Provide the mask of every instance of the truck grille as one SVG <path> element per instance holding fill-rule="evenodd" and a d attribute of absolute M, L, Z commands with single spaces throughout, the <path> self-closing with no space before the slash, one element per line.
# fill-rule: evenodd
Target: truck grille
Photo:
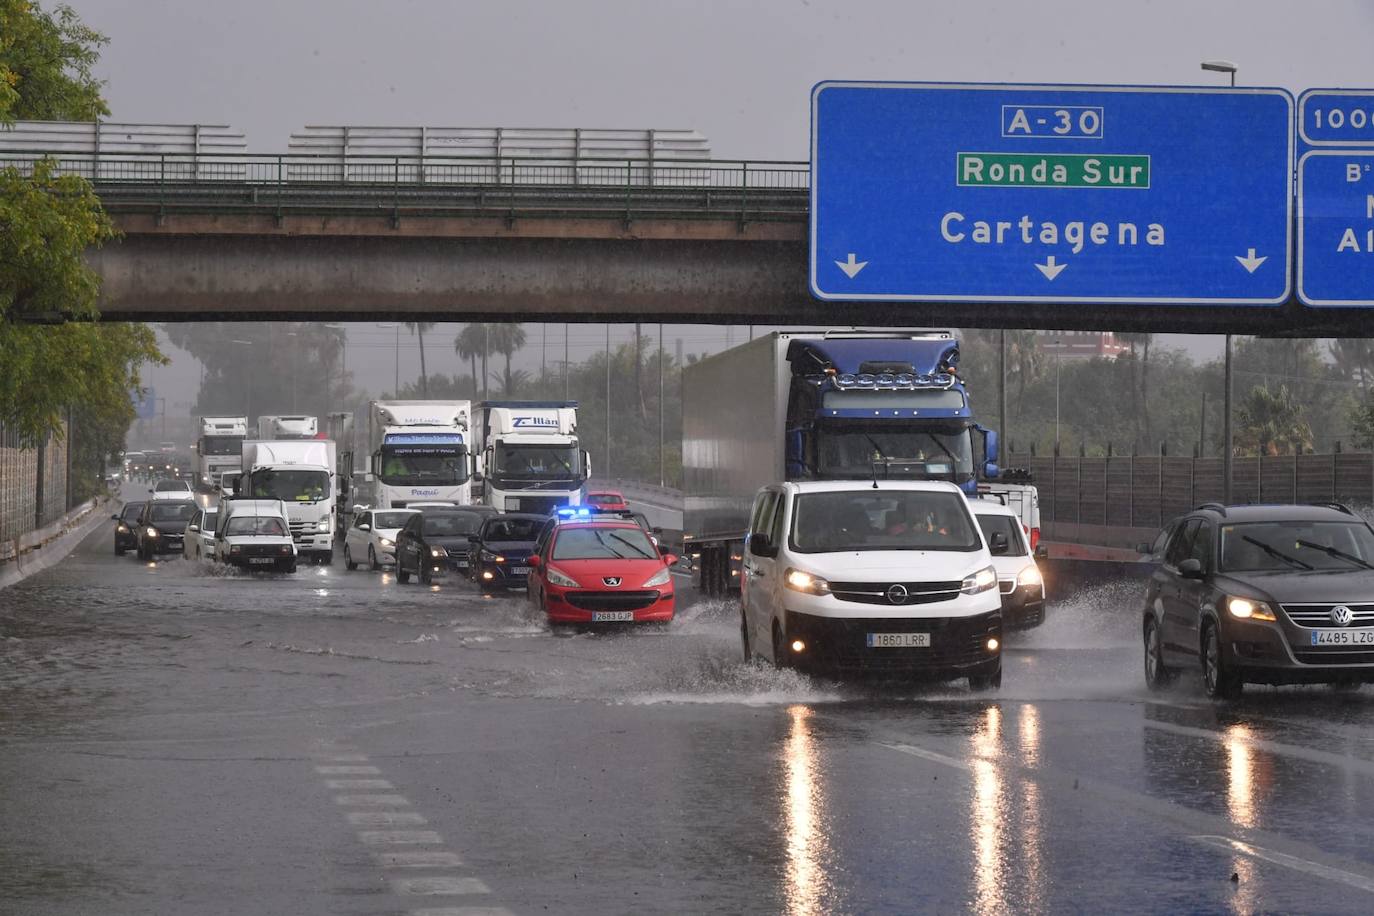
<path fill-rule="evenodd" d="M 541 514 L 552 514 L 557 508 L 568 504 L 568 496 L 506 496 L 506 502 L 505 511 Z"/>
<path fill-rule="evenodd" d="M 1298 626 L 1313 628 L 1328 628 L 1336 626 L 1330 615 L 1331 610 L 1340 605 L 1336 603 L 1322 603 L 1318 604 L 1281 604 L 1284 613 Z M 1354 614 L 1350 627 L 1374 627 L 1374 604 L 1364 603 L 1351 603 L 1346 605 Z"/>
<path fill-rule="evenodd" d="M 300 543 L 305 535 L 313 533 L 314 525 L 313 523 L 302 521 L 289 521 L 289 528 L 293 542 Z"/>
<path fill-rule="evenodd" d="M 860 603 L 888 606 L 900 606 L 926 604 L 954 599 L 958 595 L 962 586 L 962 581 L 944 582 L 830 582 L 831 594 L 839 600 Z M 901 587 L 897 593 L 899 600 L 891 600 L 889 593 L 895 586 Z M 901 597 L 901 590 L 905 590 L 905 597 Z"/>
<path fill-rule="evenodd" d="M 645 591 L 611 592 L 585 591 L 571 592 L 566 595 L 567 602 L 575 608 L 594 611 L 617 610 L 637 610 L 649 607 L 659 599 L 659 592 L 650 590 Z"/>

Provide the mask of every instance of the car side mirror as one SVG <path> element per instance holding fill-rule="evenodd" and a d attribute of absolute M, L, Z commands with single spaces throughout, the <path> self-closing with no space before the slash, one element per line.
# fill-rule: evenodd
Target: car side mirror
<path fill-rule="evenodd" d="M 117 514 L 112 514 L 111 519 L 117 521 L 121 521 L 121 517 Z"/>
<path fill-rule="evenodd" d="M 192 532 L 196 532 L 200 531 L 200 526 L 193 524 L 189 525 L 187 530 Z"/>
<path fill-rule="evenodd" d="M 1041 544 L 1036 549 L 1033 556 L 1038 559 L 1047 559 L 1049 556 L 1049 551 L 1047 545 Z"/>
<path fill-rule="evenodd" d="M 662 557 L 665 565 L 670 567 L 676 565 L 679 559 L 679 556 L 670 552 L 662 554 Z"/>
<path fill-rule="evenodd" d="M 989 544 L 990 552 L 994 554 L 1005 554 L 1009 547 L 1009 542 L 1005 533 L 1001 532 L 994 532 L 989 539 Z"/>
<path fill-rule="evenodd" d="M 365 523 L 358 526 L 358 529 L 362 531 L 370 531 L 371 527 L 369 524 Z"/>
<path fill-rule="evenodd" d="M 528 559 L 528 565 L 534 568 L 536 568 L 542 565 L 542 558 L 536 554 L 530 556 Z"/>
<path fill-rule="evenodd" d="M 769 558 L 777 556 L 777 551 L 768 534 L 761 532 L 755 532 L 750 534 L 749 539 L 749 550 L 752 555 Z"/>
<path fill-rule="evenodd" d="M 1180 576 L 1186 579 L 1199 580 L 1203 578 L 1204 574 L 1201 562 L 1195 558 L 1189 558 L 1182 560 L 1179 564 L 1178 569 Z"/>

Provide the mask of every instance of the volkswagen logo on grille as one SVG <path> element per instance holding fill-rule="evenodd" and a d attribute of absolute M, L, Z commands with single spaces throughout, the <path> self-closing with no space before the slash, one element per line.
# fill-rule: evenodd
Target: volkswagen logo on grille
<path fill-rule="evenodd" d="M 890 603 L 896 605 L 906 603 L 908 596 L 908 589 L 903 585 L 899 583 L 891 586 L 886 592 L 886 596 Z"/>
<path fill-rule="evenodd" d="M 609 587 L 619 587 L 623 579 L 621 577 L 603 577 L 603 584 Z"/>
<path fill-rule="evenodd" d="M 1340 627 L 1347 627 L 1353 622 L 1353 613 L 1349 607 L 1341 605 L 1332 608 L 1330 612 L 1330 617 L 1335 624 Z"/>

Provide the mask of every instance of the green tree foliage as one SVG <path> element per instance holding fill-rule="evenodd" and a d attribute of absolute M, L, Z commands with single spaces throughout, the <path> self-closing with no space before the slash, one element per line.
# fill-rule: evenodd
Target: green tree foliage
<path fill-rule="evenodd" d="M 1238 431 L 1236 437 L 1237 445 L 1252 454 L 1275 455 L 1291 451 L 1296 445 L 1310 450 L 1312 442 L 1311 428 L 1302 417 L 1302 408 L 1286 385 L 1281 384 L 1273 390 L 1265 386 L 1256 386 L 1240 401 L 1237 411 Z"/>
<path fill-rule="evenodd" d="M 79 177 L 57 175 L 50 161 L 23 172 L 14 168 L 0 170 L 0 423 L 31 443 L 58 432 L 69 413 L 74 421 L 78 481 L 92 481 L 108 453 L 118 449 L 133 417 L 130 392 L 139 386 L 141 364 L 163 360 L 146 325 L 96 325 L 97 279 L 81 260 L 84 251 L 113 237 L 113 230 L 89 184 Z M 89 120 L 108 113 L 92 70 L 104 37 L 84 26 L 70 8 L 58 7 L 52 14 L 25 0 L 0 0 L 0 127 L 21 119 Z M 69 319 L 73 322 L 50 327 L 29 323 L 36 320 Z"/>

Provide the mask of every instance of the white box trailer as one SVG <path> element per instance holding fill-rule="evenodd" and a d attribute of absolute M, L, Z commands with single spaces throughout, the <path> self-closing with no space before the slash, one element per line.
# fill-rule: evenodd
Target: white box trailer
<path fill-rule="evenodd" d="M 305 415 L 260 415 L 257 419 L 257 439 L 262 440 L 313 439 L 319 435 L 318 417 Z"/>
<path fill-rule="evenodd" d="M 458 506 L 472 503 L 472 463 L 469 433 L 471 402 L 467 400 L 392 400 L 370 402 L 367 449 L 371 476 L 368 494 L 357 497 L 359 504 L 365 503 L 375 509 L 403 508 L 412 502 L 448 502 Z"/>
<path fill-rule="evenodd" d="M 242 455 L 243 475 L 239 481 L 236 497 L 263 499 L 279 499 L 286 503 L 292 538 L 300 554 L 327 563 L 332 562 L 336 509 L 340 485 L 336 473 L 336 444 L 331 440 L 312 439 L 303 441 L 284 440 L 270 441 L 252 440 L 244 442 Z"/>
<path fill-rule="evenodd" d="M 482 488 L 479 501 L 501 511 L 551 513 L 559 507 L 581 505 L 583 487 L 590 474 L 590 461 L 577 436 L 577 403 L 573 401 L 486 401 L 479 404 L 473 418 Z"/>
<path fill-rule="evenodd" d="M 203 416 L 198 418 L 198 436 L 196 444 L 196 485 L 203 490 L 212 490 L 217 486 L 222 473 L 241 469 L 242 445 L 247 436 L 247 417 L 209 417 Z"/>

